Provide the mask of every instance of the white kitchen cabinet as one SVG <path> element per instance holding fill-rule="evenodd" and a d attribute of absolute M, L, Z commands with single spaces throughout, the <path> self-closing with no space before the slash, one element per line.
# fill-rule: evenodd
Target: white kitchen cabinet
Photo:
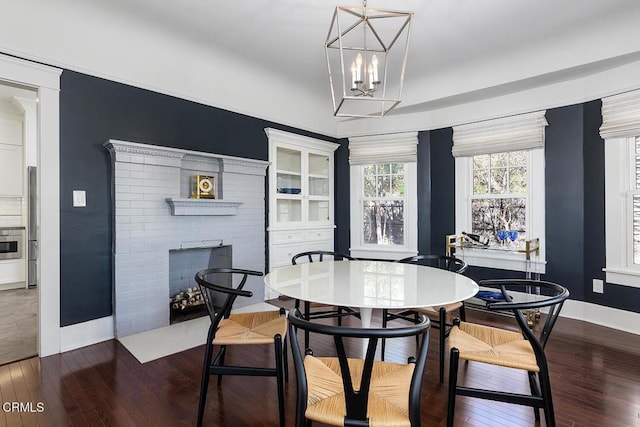
<path fill-rule="evenodd" d="M 26 274 L 26 262 L 24 258 L 20 259 L 4 260 L 0 260 L 0 285 L 19 283 L 21 288 L 25 286 Z"/>
<path fill-rule="evenodd" d="M 20 116 L 4 112 L 0 112 L 0 197 L 5 196 L 13 197 L 18 196 L 23 196 L 23 185 L 25 169 L 23 162 L 23 144 L 22 140 L 23 132 L 23 122 Z"/>
<path fill-rule="evenodd" d="M 290 265 L 292 256 L 300 252 L 312 250 L 334 250 L 334 152 L 340 145 L 269 128 L 265 129 L 269 139 L 269 246 L 269 265 L 271 269 L 285 265 Z"/>
<path fill-rule="evenodd" d="M 19 197 L 23 196 L 24 167 L 23 162 L 23 150 L 22 146 L 6 144 L 0 144 L 0 197 L 4 196 L 13 197 Z"/>

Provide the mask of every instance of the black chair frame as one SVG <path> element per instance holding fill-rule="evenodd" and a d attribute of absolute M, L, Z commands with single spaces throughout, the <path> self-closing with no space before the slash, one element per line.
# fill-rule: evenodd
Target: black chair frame
<path fill-rule="evenodd" d="M 231 268 L 212 268 L 200 271 L 195 275 L 195 279 L 202 291 L 211 321 L 208 331 L 206 343 L 198 411 L 197 425 L 202 426 L 210 375 L 218 375 L 218 386 L 221 386 L 223 375 L 254 376 L 276 376 L 279 411 L 280 426 L 284 427 L 285 423 L 284 400 L 284 381 L 288 381 L 287 339 L 278 334 L 274 337 L 275 367 L 231 366 L 225 366 L 226 345 L 221 346 L 217 354 L 213 358 L 214 341 L 216 332 L 222 320 L 230 317 L 232 307 L 237 297 L 251 297 L 254 293 L 243 289 L 249 276 L 263 276 L 263 272 Z M 234 288 L 211 283 L 205 278 L 211 274 L 222 274 L 241 275 L 242 277 L 238 285 Z M 217 306 L 212 297 L 210 292 L 216 292 L 226 296 L 221 305 Z M 284 315 L 285 311 L 282 307 L 279 312 Z"/>
<path fill-rule="evenodd" d="M 540 419 L 539 409 L 544 408 L 546 426 L 555 426 L 555 417 L 547 361 L 544 351 L 546 344 L 564 303 L 570 292 L 562 286 L 551 282 L 522 279 L 500 279 L 480 281 L 479 286 L 500 288 L 506 302 L 487 303 L 487 310 L 511 310 L 522 332 L 524 338 L 528 340 L 534 352 L 539 372 L 528 372 L 531 395 L 522 394 L 458 386 L 457 381 L 459 366 L 459 350 L 451 347 L 450 356 L 450 364 L 447 417 L 447 426 L 453 426 L 453 420 L 456 395 L 487 399 L 502 402 L 530 406 L 534 408 L 536 420 Z M 538 337 L 533 329 L 529 327 L 524 311 L 548 307 L 548 313 Z M 543 290 L 553 295 L 535 301 L 525 302 L 514 302 L 507 288 L 521 290 L 527 292 L 535 289 L 537 294 Z M 455 318 L 454 323 L 459 325 L 460 320 Z"/>
<path fill-rule="evenodd" d="M 310 322 L 302 317 L 298 309 L 294 309 L 288 314 L 290 335 L 295 338 L 297 329 L 303 330 L 325 335 L 333 336 L 336 351 L 340 366 L 346 404 L 344 426 L 369 426 L 367 415 L 370 383 L 378 340 L 402 337 L 416 336 L 422 344 L 418 347 L 417 356 L 408 358 L 408 363 L 415 363 L 409 394 L 410 407 L 409 416 L 411 426 L 421 426 L 420 418 L 421 384 L 426 364 L 429 339 L 430 320 L 424 315 L 417 324 L 401 328 L 367 328 L 343 327 Z M 291 339 L 292 352 L 297 379 L 298 393 L 296 403 L 296 427 L 310 426 L 310 422 L 305 417 L 307 402 L 308 386 L 305 371 L 303 355 L 296 339 Z M 346 338 L 363 338 L 368 340 L 364 367 L 359 387 L 355 388 L 352 382 L 344 340 Z M 306 349 L 304 355 L 313 355 L 312 349 Z"/>
<path fill-rule="evenodd" d="M 400 263 L 425 264 L 434 267 L 462 274 L 467 270 L 467 264 L 462 260 L 453 256 L 441 255 L 418 255 L 395 261 Z M 445 341 L 453 324 L 446 324 L 446 318 L 447 312 L 445 308 L 441 307 L 438 312 L 438 320 L 432 320 L 432 327 L 439 329 L 439 378 L 441 384 L 444 378 Z M 388 322 L 394 320 L 398 319 L 414 323 L 418 323 L 419 313 L 411 309 L 398 312 L 391 312 L 387 309 L 383 309 L 382 318 L 382 326 L 386 327 Z M 459 310 L 459 316 L 462 321 L 466 321 L 466 315 L 463 303 Z M 384 360 L 385 354 L 385 342 L 383 341 L 381 350 L 382 360 Z"/>
<path fill-rule="evenodd" d="M 342 318 L 346 316 L 354 316 L 360 319 L 360 313 L 352 308 L 338 306 L 333 308 L 311 311 L 311 303 L 307 301 L 303 301 L 303 315 L 306 320 L 314 319 L 337 318 L 339 327 L 342 325 Z M 325 256 L 330 257 L 334 260 L 355 260 L 357 259 L 345 254 L 338 252 L 319 250 L 309 251 L 296 254 L 292 258 L 292 264 L 296 265 L 299 259 L 305 259 L 309 262 L 322 262 Z M 305 330 L 305 348 L 309 347 L 309 332 Z M 295 299 L 295 308 L 300 309 L 301 300 Z"/>

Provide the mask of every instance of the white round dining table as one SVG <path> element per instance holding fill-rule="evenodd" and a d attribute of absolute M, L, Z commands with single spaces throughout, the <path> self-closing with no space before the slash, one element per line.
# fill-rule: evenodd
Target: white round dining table
<path fill-rule="evenodd" d="M 477 283 L 464 275 L 436 268 L 396 262 L 359 260 L 357 261 L 329 261 L 306 263 L 276 268 L 264 277 L 265 284 L 272 290 L 280 294 L 300 300 L 337 306 L 356 308 L 360 310 L 362 327 L 370 327 L 372 309 L 402 309 L 432 306 L 439 306 L 464 300 L 474 296 L 479 290 Z"/>

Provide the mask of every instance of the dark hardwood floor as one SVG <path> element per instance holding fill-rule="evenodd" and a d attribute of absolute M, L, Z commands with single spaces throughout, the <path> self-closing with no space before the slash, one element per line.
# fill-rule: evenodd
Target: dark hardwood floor
<path fill-rule="evenodd" d="M 3 404 L 0 414 L 0 426 L 195 426 L 203 346 L 141 365 L 117 340 L 102 343 L 42 359 L 34 358 L 0 366 L 0 399 Z M 561 318 L 547 346 L 558 426 L 640 426 L 640 336 L 609 329 L 584 322 Z M 225 377 L 221 388 L 211 381 L 204 425 L 213 426 L 278 426 L 275 378 Z M 456 426 L 537 426 L 532 409 L 482 400 L 459 397 L 456 408 Z M 423 388 L 422 414 L 424 426 L 443 426 L 446 418 L 446 384 L 438 383 L 437 334 L 431 334 L 428 365 Z M 527 376 L 521 372 L 470 363 L 461 373 L 467 383 L 518 391 L 528 391 Z M 241 360 L 251 364 L 272 364 L 273 354 L 234 348 L 227 356 L 229 362 Z M 415 343 L 410 340 L 387 345 L 387 360 L 405 360 Z M 286 387 L 287 424 L 292 426 L 295 407 L 295 378 L 291 364 L 291 377 Z M 513 320 L 468 309 L 468 320 L 494 324 L 510 324 Z M 318 353 L 328 346 L 321 338 L 312 336 L 311 343 Z M 12 401 L 22 405 L 22 411 L 11 410 Z"/>

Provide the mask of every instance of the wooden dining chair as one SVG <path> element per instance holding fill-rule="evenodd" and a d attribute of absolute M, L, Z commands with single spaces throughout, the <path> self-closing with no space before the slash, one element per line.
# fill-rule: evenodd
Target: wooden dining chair
<path fill-rule="evenodd" d="M 360 318 L 359 312 L 349 307 L 332 306 L 316 303 L 311 303 L 307 301 L 303 301 L 303 315 L 306 320 L 314 319 L 337 318 L 338 326 L 342 325 L 342 318 L 346 316 L 353 316 Z M 340 261 L 357 260 L 348 255 L 337 252 L 320 250 L 314 251 L 308 251 L 296 254 L 292 258 L 292 265 L 296 265 L 302 262 L 321 262 L 327 260 Z M 309 345 L 309 332 L 305 330 L 305 339 L 304 344 L 306 349 Z M 301 300 L 295 299 L 295 308 L 300 309 Z"/>
<path fill-rule="evenodd" d="M 194 277 L 201 289 L 211 321 L 206 342 L 199 403 L 197 425 L 202 425 L 210 375 L 218 375 L 218 386 L 221 385 L 223 375 L 262 376 L 276 376 L 280 426 L 285 426 L 284 403 L 284 381 L 288 378 L 286 344 L 287 322 L 284 309 L 277 311 L 266 311 L 231 314 L 231 309 L 237 297 L 252 297 L 252 292 L 243 289 L 249 276 L 263 276 L 262 272 L 230 268 L 213 268 L 200 271 Z M 275 363 L 273 367 L 233 366 L 225 365 L 225 358 L 228 346 L 252 345 L 257 346 L 272 345 L 275 353 Z M 219 346 L 219 352 L 213 357 L 214 346 Z"/>
<path fill-rule="evenodd" d="M 311 322 L 305 319 L 297 308 L 289 313 L 290 336 L 295 338 L 298 328 L 330 337 L 334 343 L 327 356 L 318 355 L 308 348 L 303 354 L 297 339 L 291 338 L 291 343 L 297 380 L 296 427 L 310 426 L 314 422 L 337 426 L 421 426 L 421 388 L 426 361 L 430 320 L 424 315 L 417 324 L 401 328 L 364 328 L 342 327 Z M 378 341 L 383 338 L 391 339 L 418 336 L 421 344 L 417 349 L 415 357 L 409 357 L 407 364 L 374 361 Z M 363 338 L 368 340 L 365 358 L 349 357 L 348 351 L 355 348 L 361 355 Z M 349 342 L 357 337 L 357 343 Z"/>
<path fill-rule="evenodd" d="M 437 307 L 428 307 L 414 308 L 407 310 L 397 311 L 383 310 L 382 321 L 383 327 L 386 327 L 388 322 L 394 320 L 399 319 L 411 322 L 417 322 L 419 314 L 424 314 L 431 318 L 433 326 L 439 330 L 439 379 L 442 384 L 444 378 L 445 352 L 445 341 L 450 329 L 452 325 L 451 321 L 447 323 L 447 317 L 451 318 L 452 314 L 457 312 L 459 317 L 463 320 L 466 320 L 464 308 L 464 302 L 462 301 Z M 396 262 L 414 264 L 442 269 L 462 274 L 467 270 L 467 264 L 462 260 L 453 256 L 439 255 L 417 255 L 399 260 Z M 382 360 L 384 360 L 385 354 L 385 343 L 383 340 L 381 351 Z"/>
<path fill-rule="evenodd" d="M 569 291 L 562 286 L 551 282 L 519 279 L 481 280 L 480 287 L 498 287 L 505 298 L 504 302 L 487 303 L 488 310 L 511 310 L 520 329 L 519 332 L 465 322 L 456 319 L 449 335 L 450 361 L 447 420 L 447 426 L 453 427 L 456 396 L 466 396 L 535 407 L 536 420 L 540 419 L 539 408 L 544 408 L 546 426 L 555 426 L 555 417 L 547 361 L 544 349 L 564 302 L 569 297 Z M 457 385 L 460 360 L 493 365 L 527 371 L 531 395 Z M 528 325 L 524 312 L 528 310 L 544 308 L 548 310 L 544 324 L 537 332 Z M 523 295 L 520 302 L 515 302 L 511 293 L 518 290 Z M 509 370 L 504 370 L 507 375 Z"/>

